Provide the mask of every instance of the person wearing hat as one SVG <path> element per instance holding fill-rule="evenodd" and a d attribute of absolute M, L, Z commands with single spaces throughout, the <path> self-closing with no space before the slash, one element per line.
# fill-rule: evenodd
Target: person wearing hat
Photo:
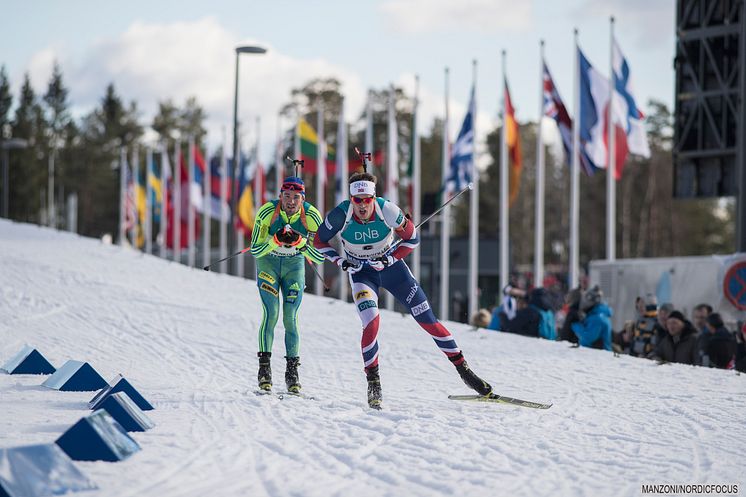
<path fill-rule="evenodd" d="M 680 311 L 674 310 L 668 316 L 666 322 L 667 335 L 657 344 L 655 351 L 655 358 L 663 362 L 672 362 L 695 365 L 699 365 L 699 353 L 696 330 L 690 321 L 688 321 Z"/>
<path fill-rule="evenodd" d="M 421 327 L 430 334 L 439 348 L 454 365 L 464 382 L 481 395 L 490 395 L 492 387 L 476 375 L 468 366 L 461 351 L 450 332 L 437 319 L 420 284 L 414 277 L 403 259 L 418 246 L 419 240 L 414 225 L 396 204 L 376 196 L 376 177 L 366 172 L 352 174 L 349 180 L 350 200 L 345 200 L 328 213 L 314 240 L 315 247 L 328 259 L 347 272 L 358 313 L 363 325 L 361 345 L 363 362 L 368 384 L 368 403 L 371 408 L 380 409 L 382 398 L 379 370 L 379 349 L 377 340 L 379 325 L 378 296 L 380 288 L 385 288 L 406 308 Z M 329 243 L 339 233 L 343 254 L 338 253 Z M 402 240 L 394 247 L 394 234 Z"/>
<path fill-rule="evenodd" d="M 580 346 L 602 349 L 611 351 L 612 334 L 610 316 L 611 318 L 612 312 L 608 305 L 603 302 L 603 293 L 597 284 L 583 293 L 580 299 L 579 306 L 579 320 L 571 324 L 571 329 L 578 338 L 578 342 Z"/>
<path fill-rule="evenodd" d="M 660 328 L 658 321 L 658 312 L 657 297 L 652 294 L 648 294 L 644 297 L 638 297 L 638 318 L 633 328 L 630 343 L 630 355 L 647 358 L 653 355 L 660 336 L 664 336 L 664 330 Z"/>
<path fill-rule="evenodd" d="M 301 304 L 305 283 L 304 257 L 311 263 L 323 263 L 323 256 L 313 247 L 312 240 L 323 219 L 317 209 L 305 200 L 305 186 L 301 178 L 295 176 L 286 178 L 281 186 L 279 199 L 267 202 L 257 211 L 252 235 L 250 252 L 256 259 L 257 282 L 263 311 L 259 332 L 259 362 L 258 383 L 260 389 L 270 391 L 272 386 L 271 357 L 275 326 L 277 322 L 281 304 L 285 331 L 286 369 L 284 374 L 288 392 L 299 393 L 301 388 L 298 371 L 300 363 L 299 352 L 298 312 Z"/>

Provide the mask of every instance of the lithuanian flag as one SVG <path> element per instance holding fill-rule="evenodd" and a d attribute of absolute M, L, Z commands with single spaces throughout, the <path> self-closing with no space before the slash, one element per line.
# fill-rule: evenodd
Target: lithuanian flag
<path fill-rule="evenodd" d="M 304 160 L 304 172 L 313 175 L 317 173 L 318 151 L 318 136 L 316 132 L 306 120 L 301 117 L 297 127 L 297 132 L 300 139 L 300 159 Z M 334 174 L 335 168 L 335 152 L 333 147 L 327 146 L 326 169 L 326 178 Z"/>

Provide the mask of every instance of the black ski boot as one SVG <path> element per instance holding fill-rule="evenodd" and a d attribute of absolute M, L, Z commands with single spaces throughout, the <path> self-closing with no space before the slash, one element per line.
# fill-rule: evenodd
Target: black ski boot
<path fill-rule="evenodd" d="M 378 366 L 366 369 L 366 374 L 368 386 L 367 395 L 369 407 L 377 410 L 381 410 L 382 394 Z"/>
<path fill-rule="evenodd" d="M 465 384 L 481 395 L 486 396 L 490 394 L 493 388 L 486 382 L 477 376 L 470 368 L 465 360 L 461 363 L 455 366 L 461 378 Z M 464 357 L 460 352 L 456 357 L 450 359 L 454 362 Z"/>
<path fill-rule="evenodd" d="M 296 394 L 300 393 L 301 385 L 299 381 L 298 368 L 300 365 L 300 361 L 299 357 L 286 357 L 286 365 L 285 380 L 288 392 Z"/>
<path fill-rule="evenodd" d="M 259 352 L 258 355 L 259 360 L 258 383 L 260 390 L 270 391 L 272 386 L 272 378 L 270 361 L 271 357 L 271 352 Z"/>

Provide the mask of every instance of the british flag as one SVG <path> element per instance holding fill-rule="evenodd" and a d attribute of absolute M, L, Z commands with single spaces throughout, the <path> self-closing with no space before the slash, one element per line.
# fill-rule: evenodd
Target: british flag
<path fill-rule="evenodd" d="M 543 62 L 543 111 L 544 115 L 555 120 L 559 129 L 568 162 L 571 162 L 573 144 L 572 133 L 573 122 L 568 112 L 555 85 L 550 72 L 545 62 Z M 582 170 L 589 176 L 593 174 L 597 168 L 593 164 L 585 151 L 582 151 L 580 163 Z"/>

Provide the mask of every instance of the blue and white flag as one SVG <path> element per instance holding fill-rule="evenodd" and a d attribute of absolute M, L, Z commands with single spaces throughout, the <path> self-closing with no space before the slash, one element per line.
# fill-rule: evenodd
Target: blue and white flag
<path fill-rule="evenodd" d="M 475 104 L 475 90 L 472 86 L 468 110 L 457 138 L 451 150 L 450 167 L 450 171 L 444 186 L 446 193 L 452 193 L 460 191 L 464 188 L 472 181 L 474 164 L 474 121 L 476 113 Z"/>
<path fill-rule="evenodd" d="M 609 81 L 593 67 L 580 49 L 578 47 L 580 66 L 580 107 L 579 130 L 581 147 L 588 157 L 593 168 L 606 168 L 607 162 L 606 129 L 606 114 L 609 101 Z"/>
<path fill-rule="evenodd" d="M 614 108 L 615 123 L 621 116 L 621 122 L 626 138 L 627 149 L 632 153 L 648 158 L 651 156 L 646 132 L 643 123 L 644 116 L 636 103 L 630 75 L 630 68 L 616 40 L 613 41 L 613 49 L 612 66 L 614 74 L 614 85 L 615 89 Z"/>

